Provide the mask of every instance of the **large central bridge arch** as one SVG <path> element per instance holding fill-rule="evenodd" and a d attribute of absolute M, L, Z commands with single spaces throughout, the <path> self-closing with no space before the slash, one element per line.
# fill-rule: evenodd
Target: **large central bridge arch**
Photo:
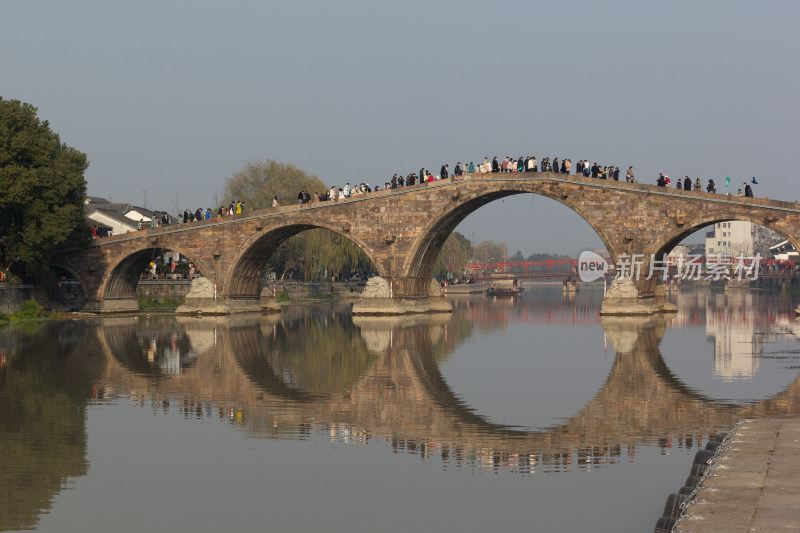
<path fill-rule="evenodd" d="M 279 246 L 294 236 L 306 231 L 314 229 L 323 229 L 328 230 L 355 244 L 370 260 L 381 276 L 386 275 L 381 264 L 377 259 L 371 248 L 357 237 L 334 226 L 323 222 L 316 221 L 312 223 L 279 223 L 269 227 L 265 227 L 250 237 L 242 244 L 238 253 L 231 260 L 232 268 L 228 269 L 223 286 L 227 288 L 226 293 L 233 297 L 259 297 L 259 282 L 261 278 L 263 267 Z"/>
<path fill-rule="evenodd" d="M 532 194 L 546 197 L 572 210 L 593 229 L 611 255 L 612 260 L 616 261 L 616 247 L 612 245 L 612 240 L 604 229 L 602 224 L 579 204 L 582 195 L 571 196 L 553 189 L 548 179 L 520 182 L 498 182 L 496 190 L 474 192 L 457 198 L 457 203 L 434 218 L 424 226 L 406 258 L 404 269 L 413 278 L 430 278 L 437 258 L 448 237 L 462 221 L 480 208 L 497 200 L 521 194 Z"/>

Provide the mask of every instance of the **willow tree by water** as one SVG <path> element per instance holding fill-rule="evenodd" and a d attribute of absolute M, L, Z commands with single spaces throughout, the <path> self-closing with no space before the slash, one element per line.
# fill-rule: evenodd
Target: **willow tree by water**
<path fill-rule="evenodd" d="M 443 276 L 449 273 L 455 276 L 463 270 L 472 254 L 472 246 L 469 240 L 463 235 L 458 232 L 453 232 L 448 237 L 444 244 L 435 264 L 433 276 Z"/>
<path fill-rule="evenodd" d="M 285 241 L 266 262 L 265 271 L 277 273 L 282 279 L 294 271 L 300 278 L 309 281 L 317 281 L 339 275 L 362 271 L 375 271 L 367 256 L 351 241 L 327 229 L 315 229 L 303 232 Z M 305 190 L 313 197 L 314 193 L 322 194 L 329 188 L 315 175 L 311 175 L 292 165 L 267 160 L 249 162 L 227 179 L 221 198 L 217 198 L 217 203 L 224 206 L 231 201 L 244 201 L 248 211 L 270 208 L 275 197 L 281 206 L 298 204 L 298 193 Z"/>

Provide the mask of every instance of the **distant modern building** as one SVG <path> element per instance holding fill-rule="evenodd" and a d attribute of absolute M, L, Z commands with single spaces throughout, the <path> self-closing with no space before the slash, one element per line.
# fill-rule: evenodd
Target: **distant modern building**
<path fill-rule="evenodd" d="M 800 255 L 788 240 L 784 240 L 774 245 L 769 247 L 770 252 L 775 260 L 784 260 L 782 261 L 793 259 L 796 261 L 800 259 Z"/>
<path fill-rule="evenodd" d="M 754 256 L 753 225 L 751 222 L 743 221 L 728 221 L 714 224 L 712 231 L 706 233 L 705 246 L 706 256 L 725 255 L 735 257 L 741 255 L 747 257 Z"/>

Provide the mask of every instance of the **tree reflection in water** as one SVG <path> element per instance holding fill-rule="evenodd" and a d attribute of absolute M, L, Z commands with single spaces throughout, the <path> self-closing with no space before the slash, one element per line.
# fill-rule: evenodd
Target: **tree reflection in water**
<path fill-rule="evenodd" d="M 93 386 L 100 380 L 104 362 L 104 355 L 84 322 L 46 323 L 30 334 L 15 328 L 0 329 L 0 353 L 2 357 L 0 373 L 0 484 L 5 495 L 4 504 L 0 506 L 0 530 L 30 529 L 38 520 L 39 514 L 48 509 L 54 496 L 73 478 L 87 474 L 87 436 L 84 422 L 86 405 L 95 394 Z"/>

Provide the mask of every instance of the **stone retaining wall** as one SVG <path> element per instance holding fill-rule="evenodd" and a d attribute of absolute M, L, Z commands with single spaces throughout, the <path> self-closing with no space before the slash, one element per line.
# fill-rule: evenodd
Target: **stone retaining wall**
<path fill-rule="evenodd" d="M 0 284 L 0 312 L 7 314 L 19 311 L 24 301 L 33 300 L 42 305 L 46 300 L 41 289 L 33 285 L 14 285 Z"/>
<path fill-rule="evenodd" d="M 159 301 L 163 301 L 167 299 L 183 302 L 190 288 L 191 284 L 191 280 L 142 280 L 138 283 L 136 292 L 138 298 L 146 300 Z"/>

